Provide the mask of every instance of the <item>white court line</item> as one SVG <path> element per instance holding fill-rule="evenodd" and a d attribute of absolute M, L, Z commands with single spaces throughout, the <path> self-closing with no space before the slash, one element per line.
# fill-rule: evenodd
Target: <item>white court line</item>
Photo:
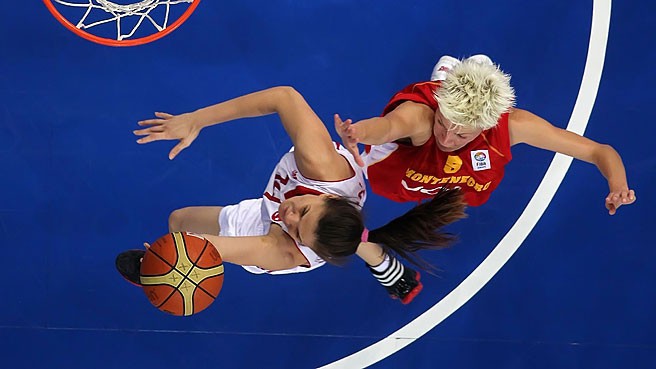
<path fill-rule="evenodd" d="M 497 273 L 517 250 L 541 217 L 562 181 L 573 159 L 561 154 L 556 154 L 538 188 L 525 209 L 513 226 L 486 259 L 459 285 L 440 301 L 414 320 L 382 340 L 351 355 L 321 367 L 319 369 L 354 368 L 364 368 L 380 361 L 415 341 L 439 324 L 467 302 Z M 593 14 L 588 53 L 580 90 L 567 129 L 582 135 L 587 125 L 596 97 L 602 73 L 610 22 L 611 0 L 595 0 L 593 6 Z"/>

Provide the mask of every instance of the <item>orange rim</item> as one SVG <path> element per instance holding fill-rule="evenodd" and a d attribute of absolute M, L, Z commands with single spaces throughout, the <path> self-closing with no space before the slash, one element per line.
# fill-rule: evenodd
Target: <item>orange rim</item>
<path fill-rule="evenodd" d="M 109 46 L 124 47 L 142 45 L 157 40 L 167 35 L 176 29 L 189 18 L 199 4 L 200 0 L 195 0 L 191 3 L 186 11 L 174 22 L 163 30 L 148 36 L 135 39 L 126 40 L 122 41 L 100 37 L 87 32 L 78 28 L 65 18 L 61 14 L 54 5 L 51 0 L 42 0 L 52 15 L 63 25 L 71 31 L 83 38 L 96 43 Z"/>

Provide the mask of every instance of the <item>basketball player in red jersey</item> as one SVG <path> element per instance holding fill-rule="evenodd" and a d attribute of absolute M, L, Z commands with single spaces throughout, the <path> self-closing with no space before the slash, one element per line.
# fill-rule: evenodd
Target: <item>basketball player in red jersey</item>
<path fill-rule="evenodd" d="M 486 202 L 503 178 L 505 165 L 512 159 L 510 146 L 521 143 L 560 153 L 594 164 L 608 181 L 609 191 L 604 204 L 612 216 L 620 206 L 633 203 L 636 199 L 635 193 L 628 185 L 624 166 L 619 155 L 611 146 L 598 143 L 574 133 L 555 127 L 541 117 L 525 110 L 514 108 L 515 95 L 510 83 L 510 76 L 504 73 L 486 55 L 477 55 L 463 60 L 445 56 L 440 59 L 434 69 L 431 81 L 409 85 L 392 97 L 380 117 L 363 120 L 352 124 L 335 115 L 335 127 L 345 146 L 354 156 L 358 165 L 367 167 L 367 176 L 374 192 L 395 201 L 403 202 L 428 200 L 442 188 L 460 188 L 469 206 L 479 206 Z M 407 286 L 422 287 L 415 279 L 416 273 L 403 265 L 373 243 L 362 243 L 358 249 L 358 255 L 368 263 L 373 273 L 393 297 L 407 304 L 415 294 Z M 365 151 L 361 158 L 357 147 L 358 143 L 366 144 Z M 398 282 L 405 287 L 400 289 L 394 288 Z"/>

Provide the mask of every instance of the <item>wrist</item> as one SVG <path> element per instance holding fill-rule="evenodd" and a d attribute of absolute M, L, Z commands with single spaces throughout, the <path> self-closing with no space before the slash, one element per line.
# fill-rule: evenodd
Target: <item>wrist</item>
<path fill-rule="evenodd" d="M 208 125 L 203 118 L 203 113 L 200 109 L 190 113 L 185 113 L 186 117 L 190 123 L 190 126 L 198 131 L 200 131 L 200 130 Z"/>
<path fill-rule="evenodd" d="M 610 192 L 615 192 L 629 189 L 628 186 L 627 181 L 625 180 L 608 179 L 608 184 Z"/>

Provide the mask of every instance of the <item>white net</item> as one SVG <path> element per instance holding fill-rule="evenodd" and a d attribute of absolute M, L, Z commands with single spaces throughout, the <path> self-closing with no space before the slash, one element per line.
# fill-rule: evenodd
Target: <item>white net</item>
<path fill-rule="evenodd" d="M 169 18 L 172 6 L 185 3 L 189 4 L 200 0 L 145 0 L 128 4 L 119 4 L 106 0 L 85 0 L 81 2 L 54 0 L 52 1 L 63 6 L 83 9 L 84 12 L 80 19 L 75 24 L 76 27 L 83 30 L 88 30 L 97 26 L 115 23 L 116 31 L 116 40 L 120 41 L 131 38 L 143 23 L 148 23 L 155 27 L 157 32 L 163 31 L 169 24 Z M 154 12 L 158 8 L 164 10 L 157 13 L 157 16 L 153 16 Z"/>

